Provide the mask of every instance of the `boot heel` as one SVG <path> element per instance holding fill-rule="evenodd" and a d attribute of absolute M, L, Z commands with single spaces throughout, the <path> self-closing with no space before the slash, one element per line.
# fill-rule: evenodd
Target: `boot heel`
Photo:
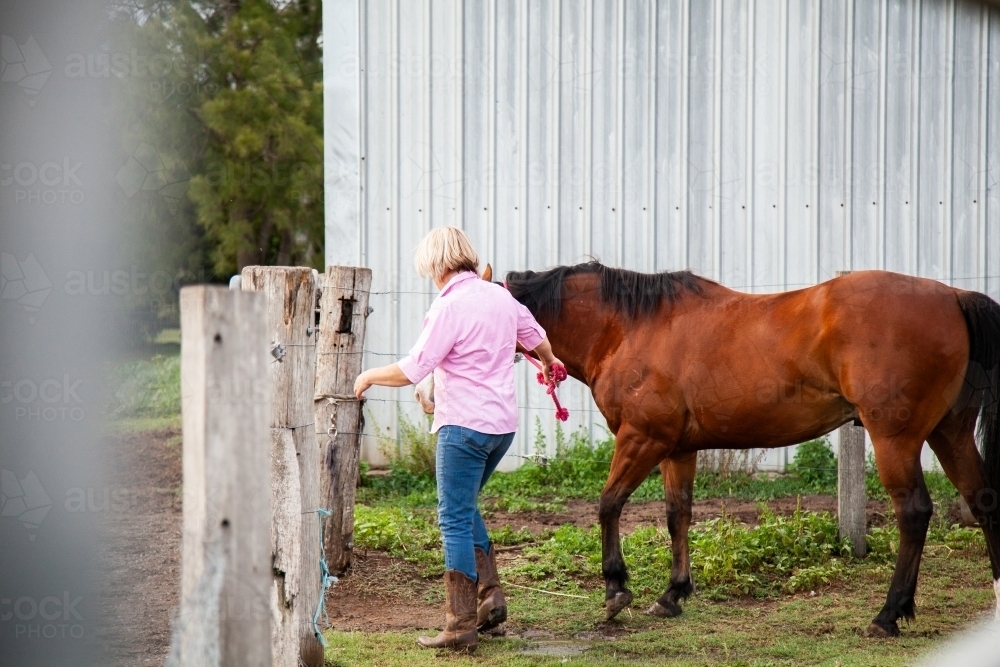
<path fill-rule="evenodd" d="M 493 629 L 506 621 L 507 615 L 507 607 L 504 606 L 494 608 L 490 611 L 485 622 L 480 625 L 478 629 L 481 631 L 485 631 Z"/>

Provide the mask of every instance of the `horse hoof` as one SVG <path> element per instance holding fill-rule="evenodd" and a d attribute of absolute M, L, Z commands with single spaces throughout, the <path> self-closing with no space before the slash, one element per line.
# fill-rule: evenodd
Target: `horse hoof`
<path fill-rule="evenodd" d="M 657 600 L 646 612 L 648 615 L 660 618 L 673 618 L 681 615 L 682 611 L 680 605 L 675 602 L 668 602 L 665 606 L 658 601 Z"/>
<path fill-rule="evenodd" d="M 624 609 L 630 605 L 633 599 L 632 593 L 627 590 L 623 590 L 616 593 L 613 598 L 607 599 L 605 604 L 606 608 L 606 620 L 611 620 Z"/>
<path fill-rule="evenodd" d="M 879 639 L 883 639 L 900 636 L 900 631 L 897 624 L 894 622 L 886 626 L 873 621 L 868 627 L 864 635 L 869 638 Z"/>

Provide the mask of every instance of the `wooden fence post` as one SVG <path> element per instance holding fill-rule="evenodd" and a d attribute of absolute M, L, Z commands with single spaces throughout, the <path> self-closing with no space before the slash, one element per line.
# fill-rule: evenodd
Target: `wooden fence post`
<path fill-rule="evenodd" d="M 845 424 L 839 430 L 838 481 L 838 517 L 840 536 L 849 538 L 853 544 L 855 557 L 862 558 L 866 553 L 866 508 L 867 502 L 866 485 L 865 431 L 861 425 Z M 838 276 L 847 275 L 851 271 L 837 271 Z"/>
<path fill-rule="evenodd" d="M 266 304 L 260 295 L 236 293 L 221 287 L 193 286 L 181 290 L 181 365 L 183 442 L 183 525 L 180 612 L 169 664 L 233 667 L 271 667 L 269 596 L 271 584 L 270 518 L 267 396 L 270 383 L 267 352 Z"/>
<path fill-rule="evenodd" d="M 322 498 L 331 515 L 324 520 L 325 549 L 331 572 L 344 572 L 351 564 L 353 549 L 354 504 L 360 453 L 360 435 L 364 424 L 362 406 L 353 396 L 354 382 L 361 369 L 372 274 L 369 268 L 330 266 L 321 278 L 321 289 L 315 396 L 316 435 L 323 461 Z"/>
<path fill-rule="evenodd" d="M 323 646 L 314 635 L 313 616 L 320 600 L 320 571 L 319 516 L 316 511 L 321 508 L 319 490 L 319 461 L 314 440 L 312 394 L 315 372 L 315 334 L 313 321 L 315 286 L 312 270 L 308 268 L 251 266 L 242 269 L 242 290 L 263 292 L 266 296 L 268 349 L 273 390 L 270 415 L 271 437 L 271 471 L 270 482 L 272 513 L 271 547 L 273 560 L 272 619 L 272 652 L 275 667 L 323 667 Z"/>

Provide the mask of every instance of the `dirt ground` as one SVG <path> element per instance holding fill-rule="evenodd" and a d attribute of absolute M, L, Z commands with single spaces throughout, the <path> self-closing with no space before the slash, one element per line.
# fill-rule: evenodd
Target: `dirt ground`
<path fill-rule="evenodd" d="M 109 486 L 119 492 L 120 500 L 106 516 L 102 563 L 105 582 L 102 608 L 108 635 L 99 638 L 108 655 L 108 667 L 133 667 L 145 665 L 162 665 L 169 650 L 172 620 L 179 598 L 181 526 L 181 436 L 178 428 L 109 437 L 109 443 L 115 477 L 108 480 Z"/>
<path fill-rule="evenodd" d="M 110 482 L 114 487 L 128 490 L 128 510 L 109 513 L 104 563 L 109 584 L 103 603 L 112 631 L 100 640 L 117 657 L 107 664 L 114 666 L 161 665 L 169 650 L 172 618 L 178 603 L 181 527 L 181 450 L 179 429 L 166 429 L 111 437 L 117 477 Z M 394 630 L 434 628 L 440 623 L 443 591 L 439 581 L 422 578 L 419 568 L 377 552 L 359 552 L 353 568 L 329 591 L 328 604 L 331 626 L 339 630 Z M 566 523 L 586 528 L 596 523 L 597 503 L 573 500 L 567 503 L 565 512 L 494 513 L 487 522 L 492 529 L 508 525 L 515 530 L 525 528 L 537 535 Z M 714 499 L 695 502 L 694 521 L 701 521 L 719 516 L 724 511 L 749 524 L 758 521 L 755 502 Z M 639 525 L 666 526 L 663 502 L 627 504 L 622 517 L 622 531 L 629 532 Z M 803 496 L 803 509 L 836 512 L 836 499 L 830 496 Z M 868 524 L 880 525 L 886 522 L 885 503 L 869 501 Z M 788 498 L 768 503 L 774 512 L 787 515 L 795 510 L 796 499 Z M 501 566 L 520 557 L 519 548 L 505 548 L 497 555 Z M 511 626 L 505 630 L 516 635 L 526 630 Z"/>

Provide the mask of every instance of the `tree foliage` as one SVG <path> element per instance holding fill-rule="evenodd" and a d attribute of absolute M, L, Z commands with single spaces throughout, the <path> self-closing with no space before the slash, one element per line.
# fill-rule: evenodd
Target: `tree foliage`
<path fill-rule="evenodd" d="M 153 253 L 193 280 L 225 278 L 250 264 L 323 265 L 323 186 L 321 0 L 168 0 L 130 7 L 123 20 L 131 57 L 127 76 L 121 77 L 128 91 L 124 113 L 126 150 L 148 170 L 159 168 L 164 175 L 132 197 L 137 225 Z"/>

